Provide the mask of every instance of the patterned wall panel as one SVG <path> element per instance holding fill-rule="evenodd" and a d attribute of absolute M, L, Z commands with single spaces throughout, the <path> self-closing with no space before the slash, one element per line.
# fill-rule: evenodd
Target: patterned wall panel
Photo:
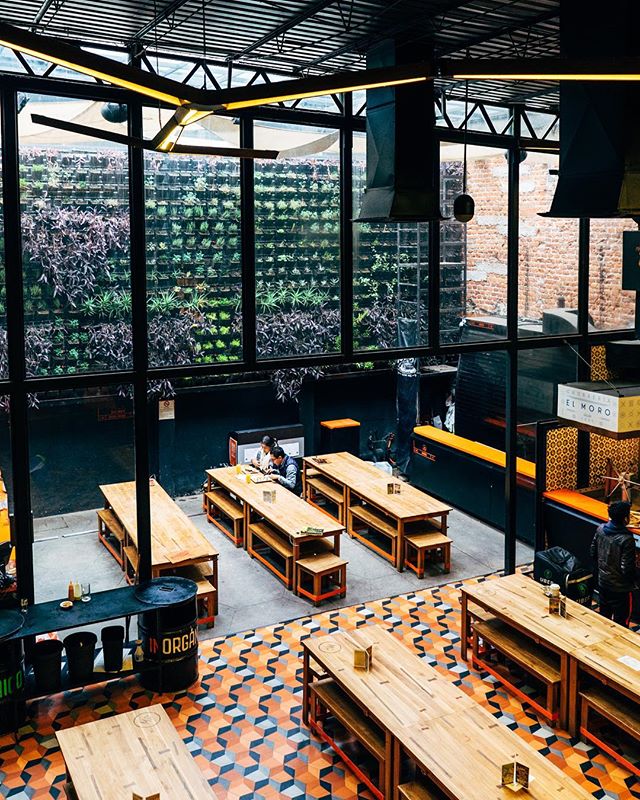
<path fill-rule="evenodd" d="M 545 491 L 552 491 L 560 489 L 577 489 L 577 459 L 578 429 L 571 427 L 560 427 L 548 431 L 546 441 L 546 468 Z"/>
<path fill-rule="evenodd" d="M 637 473 L 640 451 L 640 439 L 617 440 L 591 433 L 590 441 L 589 483 L 591 487 L 603 485 L 607 463 L 607 459 L 611 459 L 614 467 L 619 472 L 626 472 Z"/>
<path fill-rule="evenodd" d="M 604 345 L 591 346 L 591 381 L 601 381 L 611 379 L 606 362 L 606 351 Z"/>

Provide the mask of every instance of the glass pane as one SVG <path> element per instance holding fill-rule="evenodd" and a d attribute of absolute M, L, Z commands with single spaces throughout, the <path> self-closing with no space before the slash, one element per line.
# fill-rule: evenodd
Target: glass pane
<path fill-rule="evenodd" d="M 636 291 L 622 291 L 622 231 L 637 231 L 637 225 L 630 219 L 619 220 L 613 219 L 592 219 L 590 225 L 589 278 L 589 311 L 592 323 L 599 330 L 629 329 L 634 327 Z"/>
<path fill-rule="evenodd" d="M 442 213 L 448 220 L 441 225 L 441 289 L 440 294 L 441 316 L 441 341 L 445 343 L 506 337 L 507 249 L 508 166 L 503 150 L 481 146 L 467 146 L 467 190 L 475 202 L 475 215 L 466 225 L 453 219 L 453 204 L 462 187 L 464 145 L 441 142 L 441 171 Z"/>
<path fill-rule="evenodd" d="M 108 123 L 102 114 L 108 113 L 102 102 L 31 95 L 19 116 L 21 194 L 26 354 L 28 375 L 58 375 L 99 370 L 119 370 L 131 367 L 131 315 L 128 183 L 128 155 L 125 147 L 36 124 L 31 121 L 31 114 L 38 113 L 65 121 L 74 121 L 91 127 L 126 132 L 126 110 L 119 106 L 109 109 L 117 114 L 124 110 L 121 123 Z"/>
<path fill-rule="evenodd" d="M 8 608 L 17 606 L 16 559 L 15 548 L 11 546 L 14 540 L 10 525 L 10 514 L 13 514 L 13 490 L 9 416 L 9 396 L 0 396 L 0 608 Z"/>
<path fill-rule="evenodd" d="M 171 155 L 145 152 L 145 188 L 149 333 L 149 358 L 151 366 L 163 366 L 234 361 L 242 357 L 241 330 L 241 287 L 240 180 L 239 159 L 208 156 Z M 238 126 L 226 118 L 211 117 L 186 128 L 181 141 L 196 141 L 217 146 L 239 146 Z M 145 113 L 145 134 L 151 138 L 159 128 L 157 112 L 149 108 Z"/>
<path fill-rule="evenodd" d="M 578 246 L 579 224 L 577 219 L 544 218 L 538 215 L 550 208 L 558 178 L 549 171 L 558 169 L 558 155 L 529 152 L 520 166 L 519 272 L 519 336 L 547 335 L 577 330 L 578 282 Z"/>
<path fill-rule="evenodd" d="M 36 602 L 67 598 L 68 582 L 90 583 L 92 592 L 114 588 L 124 583 L 124 571 L 113 555 L 119 552 L 119 544 L 115 536 L 109 536 L 104 544 L 98 537 L 97 511 L 105 507 L 100 485 L 133 481 L 135 477 L 132 386 L 121 386 L 63 393 L 55 392 L 39 394 L 38 404 L 29 410 L 29 428 L 31 483 L 31 500 L 34 518 L 34 573 Z"/>
<path fill-rule="evenodd" d="M 0 200 L 0 378 L 8 378 L 8 361 L 6 311 L 6 295 L 5 278 L 4 255 L 4 216 L 2 212 L 2 201 Z M 2 172 L 0 169 L 0 198 L 2 197 Z M 1 149 L 1 140 L 0 142 L 0 151 Z"/>
<path fill-rule="evenodd" d="M 257 351 L 259 359 L 332 352 L 340 350 L 340 213 L 339 136 L 338 131 L 309 127 L 260 122 L 255 125 L 255 147 L 291 151 L 290 156 L 285 152 L 277 161 L 257 160 L 255 166 L 256 281 Z"/>
<path fill-rule="evenodd" d="M 386 349 L 427 343 L 428 333 L 427 317 L 428 305 L 428 223 L 354 223 L 354 276 L 353 281 L 354 303 L 354 346 L 356 350 Z M 366 184 L 366 134 L 354 132 L 353 159 L 353 199 L 354 217 L 357 217 Z"/>

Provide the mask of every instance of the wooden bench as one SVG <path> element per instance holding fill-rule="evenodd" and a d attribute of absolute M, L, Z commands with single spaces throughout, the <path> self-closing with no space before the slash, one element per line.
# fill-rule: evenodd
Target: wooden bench
<path fill-rule="evenodd" d="M 591 710 L 596 713 L 637 741 L 640 741 L 640 707 L 629 700 L 605 689 L 595 688 L 580 693 L 581 710 L 580 729 L 581 737 L 592 742 L 621 764 L 626 769 L 640 777 L 640 767 L 632 763 L 620 753 L 608 745 L 589 728 L 589 717 Z"/>
<path fill-rule="evenodd" d="M 484 669 L 495 677 L 524 702 L 530 705 L 555 725 L 559 716 L 559 694 L 561 679 L 561 672 L 557 657 L 528 638 L 498 620 L 476 621 L 473 626 L 472 649 L 472 664 L 477 669 Z M 544 684 L 546 691 L 546 701 L 545 706 L 532 699 L 513 684 L 508 678 L 489 663 L 480 647 L 480 640 L 484 641 L 485 649 L 488 645 Z"/>
<path fill-rule="evenodd" d="M 110 509 L 102 509 L 97 512 L 98 522 L 98 537 L 101 542 L 118 562 L 121 567 L 124 567 L 124 554 L 123 550 L 125 538 L 125 533 L 123 528 L 113 511 Z M 115 539 L 116 544 L 112 543 L 111 539 Z"/>
<path fill-rule="evenodd" d="M 139 558 L 137 550 L 134 545 L 128 545 L 123 548 L 124 556 L 125 577 L 128 583 L 131 585 L 136 583 L 138 574 Z"/>
<path fill-rule="evenodd" d="M 385 740 L 382 731 L 366 717 L 364 713 L 339 687 L 332 679 L 313 682 L 310 686 L 310 712 L 309 723 L 311 728 L 331 746 L 360 779 L 365 782 L 378 798 L 382 798 L 381 791 L 385 784 L 386 766 Z M 378 764 L 377 786 L 361 771 L 325 729 L 324 722 L 329 713 L 371 754 Z"/>
<path fill-rule="evenodd" d="M 333 553 L 324 552 L 297 560 L 297 584 L 294 591 L 298 596 L 302 595 L 312 600 L 316 606 L 321 601 L 338 595 L 343 599 L 346 594 L 346 567 L 348 562 Z M 303 583 L 306 577 L 311 577 L 311 590 L 304 588 Z M 323 579 L 329 583 L 328 587 L 323 587 Z"/>
<path fill-rule="evenodd" d="M 336 486 L 333 482 L 326 478 L 322 477 L 310 477 L 307 473 L 306 484 L 306 494 L 305 499 L 312 504 L 324 511 L 323 507 L 317 505 L 315 501 L 315 496 L 319 495 L 337 506 L 337 518 L 340 522 L 344 522 L 344 496 L 343 491 Z"/>
<path fill-rule="evenodd" d="M 189 579 L 196 583 L 197 587 L 197 601 L 203 603 L 205 610 L 205 614 L 198 617 L 197 624 L 206 624 L 208 628 L 213 628 L 215 617 L 217 613 L 217 589 L 214 584 L 214 576 L 210 571 L 209 565 L 202 563 L 177 567 L 173 572 L 175 575 Z"/>
<path fill-rule="evenodd" d="M 282 580 L 288 589 L 292 588 L 293 576 L 293 546 L 278 532 L 267 523 L 262 522 L 249 524 L 249 542 L 248 551 L 251 557 L 255 557 Z M 265 557 L 264 553 L 256 549 L 254 542 L 256 539 L 267 548 L 277 554 L 284 562 L 284 571 L 280 570 Z"/>
<path fill-rule="evenodd" d="M 424 783 L 416 780 L 408 783 L 398 785 L 398 796 L 404 800 L 439 800 L 443 796 L 435 790 L 426 787 Z"/>
<path fill-rule="evenodd" d="M 385 558 L 395 564 L 397 556 L 398 536 L 398 530 L 385 516 L 370 506 L 355 505 L 348 508 L 347 530 L 350 536 L 354 536 L 362 541 Z M 365 537 L 354 528 L 353 523 L 354 517 L 364 523 L 368 528 L 376 531 L 389 539 L 391 547 L 391 552 L 386 551 Z"/>
<path fill-rule="evenodd" d="M 204 493 L 207 520 L 215 525 L 234 542 L 237 548 L 242 545 L 244 538 L 244 512 L 242 506 L 234 500 L 222 488 L 216 488 Z M 221 515 L 228 519 L 231 524 L 231 531 L 217 519 Z"/>
<path fill-rule="evenodd" d="M 444 572 L 449 574 L 451 563 L 451 547 L 452 539 L 436 531 L 404 535 L 404 564 L 415 572 L 419 578 L 423 578 L 425 571 L 425 563 L 427 555 L 432 553 L 437 554 L 441 552 Z M 415 553 L 415 561 L 410 560 Z"/>

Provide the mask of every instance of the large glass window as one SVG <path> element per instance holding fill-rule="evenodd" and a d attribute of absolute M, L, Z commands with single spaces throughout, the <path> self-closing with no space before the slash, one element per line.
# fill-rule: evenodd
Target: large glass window
<path fill-rule="evenodd" d="M 237 360 L 242 356 L 241 319 L 240 169 L 238 158 L 162 154 L 145 152 L 145 188 L 149 338 L 149 359 L 151 366 L 168 366 L 201 363 L 207 364 Z M 229 118 L 211 116 L 186 128 L 181 138 L 182 143 L 205 143 L 218 147 L 239 145 L 239 127 Z M 146 135 L 152 137 L 169 116 L 147 108 L 144 122 Z"/>
<path fill-rule="evenodd" d="M 73 121 L 99 129 L 126 130 L 126 109 L 119 107 L 107 109 L 103 102 L 30 95 L 19 116 L 20 154 L 20 192 L 21 196 L 26 354 L 28 375 L 60 375 L 91 371 L 124 369 L 131 367 L 131 313 L 128 187 L 128 155 L 125 147 L 32 123 L 30 114 L 39 113 L 65 121 Z M 109 123 L 105 116 L 123 121 Z"/>
<path fill-rule="evenodd" d="M 260 359 L 333 352 L 340 349 L 340 205 L 339 132 L 325 129 L 258 122 L 255 126 L 254 142 L 256 147 L 284 151 L 278 160 L 256 160 L 255 165 L 255 191 L 257 354 Z"/>
<path fill-rule="evenodd" d="M 462 144 L 452 144 L 441 142 L 441 175 L 442 213 L 450 219 L 441 224 L 441 288 L 440 295 L 441 317 L 441 341 L 446 343 L 475 340 L 479 337 L 506 338 L 508 169 L 504 151 L 493 148 L 470 145 L 467 149 L 467 191 L 475 200 L 475 216 L 464 225 L 453 219 L 453 202 L 462 189 L 464 148 Z"/>
<path fill-rule="evenodd" d="M 6 294 L 5 279 L 4 256 L 4 215 L 2 212 L 2 201 L 0 200 L 0 378 L 8 378 L 8 372 L 7 328 L 6 323 Z M 0 169 L 0 198 L 2 197 L 2 172 Z M 0 142 L 0 151 L 1 149 L 1 140 Z"/>
<path fill-rule="evenodd" d="M 542 218 L 539 213 L 550 209 L 557 182 L 558 155 L 529 152 L 520 166 L 519 223 L 519 336 L 546 335 L 577 330 L 578 278 L 578 219 Z"/>
<path fill-rule="evenodd" d="M 90 583 L 92 593 L 124 585 L 126 558 L 122 567 L 115 558 L 123 556 L 118 536 L 119 524 L 110 517 L 100 520 L 97 513 L 106 505 L 101 486 L 117 483 L 127 483 L 122 489 L 134 498 L 133 404 L 131 387 L 122 385 L 116 389 L 107 387 L 61 394 L 57 392 L 42 393 L 29 411 L 29 448 L 31 479 L 31 500 L 34 519 L 34 574 L 36 602 L 66 598 L 69 582 Z M 135 574 L 134 554 L 128 563 L 130 578 Z M 136 506 L 132 499 L 129 508 Z"/>
<path fill-rule="evenodd" d="M 428 281 L 428 223 L 377 223 L 354 223 L 354 270 L 353 283 L 354 305 L 354 345 L 357 350 L 384 349 L 425 344 L 427 339 Z M 366 185 L 366 134 L 355 133 L 353 145 L 353 198 L 354 218 L 358 215 L 361 201 Z"/>
<path fill-rule="evenodd" d="M 634 328 L 636 291 L 622 291 L 622 235 L 624 231 L 636 231 L 638 226 L 631 220 L 601 219 L 592 219 L 590 225 L 589 278 L 589 311 L 591 319 L 596 329 L 606 330 Z"/>

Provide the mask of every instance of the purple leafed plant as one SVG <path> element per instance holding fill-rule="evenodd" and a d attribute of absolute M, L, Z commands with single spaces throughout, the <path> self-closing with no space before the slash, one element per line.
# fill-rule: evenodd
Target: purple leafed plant
<path fill-rule="evenodd" d="M 128 253 L 129 223 L 127 214 L 122 213 L 110 216 L 105 212 L 68 207 L 42 205 L 23 214 L 22 225 L 24 253 L 40 271 L 39 281 L 51 287 L 54 296 L 74 307 L 93 293 L 99 282 L 110 279 L 111 275 L 110 258 L 115 255 Z"/>

